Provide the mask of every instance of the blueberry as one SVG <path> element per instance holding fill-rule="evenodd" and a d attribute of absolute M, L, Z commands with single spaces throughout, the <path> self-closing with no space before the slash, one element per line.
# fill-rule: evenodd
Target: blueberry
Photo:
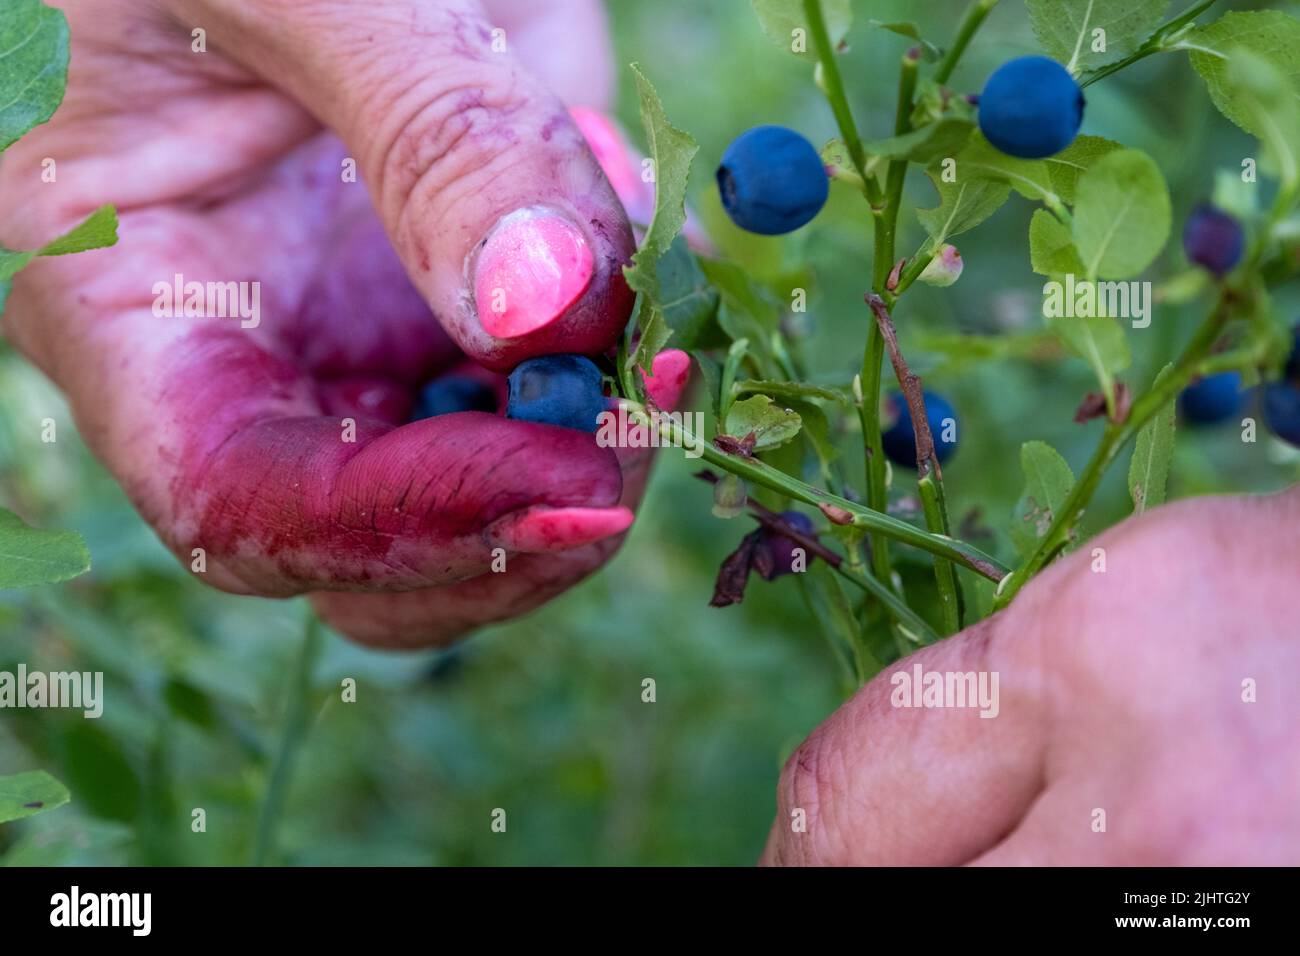
<path fill-rule="evenodd" d="M 794 549 L 804 547 L 791 539 L 764 529 L 762 537 L 762 545 L 771 559 L 771 573 L 761 575 L 767 580 L 794 572 Z M 796 530 L 809 537 L 815 537 L 815 526 L 810 518 L 798 511 L 785 511 L 780 514 L 781 518 Z M 807 568 L 807 563 L 813 556 L 809 554 L 805 554 L 803 567 Z"/>
<path fill-rule="evenodd" d="M 509 396 L 506 414 L 508 418 L 551 424 L 595 433 L 598 428 L 598 417 L 608 405 L 602 391 L 602 376 L 598 368 L 587 358 L 575 355 L 549 355 L 523 361 L 509 376 Z"/>
<path fill-rule="evenodd" d="M 1295 385 L 1300 386 L 1300 324 L 1293 328 L 1293 347 L 1285 366 L 1284 379 Z"/>
<path fill-rule="evenodd" d="M 1269 429 L 1280 438 L 1294 446 L 1300 447 L 1300 387 L 1290 382 L 1276 382 L 1265 386 L 1263 390 L 1263 416 Z"/>
<path fill-rule="evenodd" d="M 493 389 L 480 381 L 468 377 L 452 375 L 431 382 L 422 389 L 412 412 L 413 421 L 461 411 L 472 411 L 495 412 L 497 408 L 497 398 Z"/>
<path fill-rule="evenodd" d="M 1182 240 L 1186 256 L 1192 262 L 1202 266 L 1216 276 L 1221 277 L 1231 271 L 1240 261 L 1244 250 L 1245 240 L 1243 229 L 1236 218 L 1208 204 L 1197 205 L 1188 217 L 1183 232 Z"/>
<path fill-rule="evenodd" d="M 716 176 L 724 207 L 736 224 L 747 231 L 767 235 L 787 234 L 811 221 L 826 203 L 829 190 L 829 181 L 823 162 L 814 147 L 796 131 L 771 125 L 752 128 L 736 138 L 725 151 Z"/>
<path fill-rule="evenodd" d="M 1234 418 L 1244 407 L 1244 397 L 1240 372 L 1230 371 L 1205 377 L 1187 387 L 1180 396 L 1180 404 L 1185 420 L 1195 424 L 1215 424 Z"/>
<path fill-rule="evenodd" d="M 980 127 L 985 137 L 1000 151 L 1013 156 L 1031 159 L 1041 158 L 1057 154 L 1073 141 L 1081 125 L 1085 101 L 1080 88 L 1064 67 L 1054 60 L 1040 56 L 1027 56 L 1007 61 L 990 76 L 979 99 L 978 114 Z"/>
<path fill-rule="evenodd" d="M 917 467 L 915 438 L 910 411 L 903 394 L 895 392 L 886 396 L 887 411 L 897 416 L 893 425 L 882 433 L 883 450 L 889 459 L 899 465 L 914 469 Z M 957 445 L 955 412 L 952 405 L 940 395 L 926 391 L 923 396 L 927 418 L 935 445 L 936 456 L 941 463 L 946 461 L 955 450 Z"/>

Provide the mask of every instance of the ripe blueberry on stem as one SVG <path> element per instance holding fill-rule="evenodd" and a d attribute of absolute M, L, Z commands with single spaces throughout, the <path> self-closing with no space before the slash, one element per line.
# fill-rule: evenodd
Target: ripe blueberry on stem
<path fill-rule="evenodd" d="M 761 530 L 762 538 L 761 547 L 765 549 L 769 560 L 765 562 L 755 562 L 755 568 L 766 581 L 795 571 L 796 549 L 803 549 L 798 543 L 765 527 Z M 815 537 L 816 533 L 815 526 L 809 517 L 799 512 L 791 510 L 780 513 L 779 517 L 798 532 L 810 537 Z M 804 553 L 800 569 L 805 569 L 812 556 Z"/>
<path fill-rule="evenodd" d="M 1073 141 L 1081 125 L 1085 101 L 1082 91 L 1066 69 L 1056 61 L 1042 56 L 1027 56 L 1007 61 L 992 74 L 979 98 L 978 115 L 980 128 L 986 138 L 1000 151 L 1019 158 L 1036 159 L 1057 154 Z"/>
<path fill-rule="evenodd" d="M 892 426 L 882 432 L 882 446 L 887 457 L 896 464 L 913 469 L 917 467 L 917 449 L 911 414 L 904 396 L 897 391 L 887 395 L 884 405 L 888 414 L 895 416 Z M 950 457 L 957 447 L 955 410 L 948 400 L 935 393 L 926 391 L 923 395 L 927 418 L 934 440 L 935 455 L 941 464 Z"/>
<path fill-rule="evenodd" d="M 598 428 L 598 417 L 608 406 L 602 390 L 602 376 L 598 368 L 586 357 L 574 355 L 549 355 L 523 361 L 509 376 L 509 396 L 506 413 L 508 418 L 556 425 L 595 433 Z"/>
<path fill-rule="evenodd" d="M 725 151 L 716 176 L 724 208 L 736 224 L 747 231 L 767 235 L 785 234 L 799 228 L 813 219 L 825 204 L 829 191 L 829 180 L 823 162 L 814 147 L 797 132 L 780 126 L 758 126 L 738 136 Z"/>
<path fill-rule="evenodd" d="M 1180 405 L 1185 419 L 1192 424 L 1216 424 L 1233 418 L 1243 406 L 1243 397 L 1240 372 L 1230 371 L 1205 377 L 1187 387 L 1180 397 Z"/>
<path fill-rule="evenodd" d="M 1262 412 L 1267 426 L 1280 438 L 1293 446 L 1300 447 L 1300 325 L 1294 329 L 1294 346 L 1286 364 L 1283 380 L 1264 386 L 1262 400 Z"/>
<path fill-rule="evenodd" d="M 1202 266 L 1217 277 L 1222 277 L 1232 270 L 1241 260 L 1245 245 L 1244 231 L 1236 218 L 1208 204 L 1197 205 L 1187 219 L 1182 238 L 1185 253 L 1190 261 Z"/>

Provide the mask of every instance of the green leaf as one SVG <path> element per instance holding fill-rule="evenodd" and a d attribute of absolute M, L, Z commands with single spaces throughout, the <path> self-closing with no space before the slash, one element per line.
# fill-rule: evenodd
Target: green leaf
<path fill-rule="evenodd" d="M 1244 221 L 1252 220 L 1259 212 L 1259 189 L 1256 183 L 1243 181 L 1241 167 L 1216 170 L 1212 202 L 1214 206 Z M 1200 274 L 1204 275 L 1204 270 L 1197 270 Z"/>
<path fill-rule="evenodd" d="M 1079 178 L 1072 232 L 1087 278 L 1127 278 L 1141 273 L 1155 258 L 1168 238 L 1171 222 L 1169 193 L 1163 176 L 1152 159 L 1140 151 L 1125 149 L 1105 155 Z"/>
<path fill-rule="evenodd" d="M 1285 188 L 1293 187 L 1300 179 L 1300 102 L 1280 70 L 1265 58 L 1239 47 L 1232 50 L 1228 71 L 1228 84 L 1237 103 L 1244 111 L 1265 148 L 1261 163 L 1262 168 L 1278 177 Z"/>
<path fill-rule="evenodd" d="M 9 280 L 35 257 L 55 256 L 75 253 L 113 246 L 117 241 L 117 219 L 114 207 L 107 205 L 97 210 L 66 234 L 35 250 L 27 251 L 13 251 L 0 247 L 0 282 Z"/>
<path fill-rule="evenodd" d="M 1113 61 L 1139 47 L 1159 26 L 1170 0 L 1025 0 L 1033 33 L 1046 52 L 1066 65 L 1072 75 Z M 1094 51 L 1094 45 L 1103 36 L 1096 33 L 1099 29 L 1104 31 L 1104 49 Z"/>
<path fill-rule="evenodd" d="M 756 438 L 754 451 L 762 451 L 778 447 L 794 438 L 800 432 L 801 420 L 797 412 L 774 405 L 771 398 L 765 395 L 756 395 L 750 398 L 733 403 L 727 414 L 726 433 L 732 437 L 743 438 L 752 432 Z"/>
<path fill-rule="evenodd" d="M 894 137 L 864 143 L 865 150 L 872 157 L 878 159 L 904 159 L 923 164 L 927 164 L 937 159 L 957 154 L 973 132 L 975 124 L 967 119 L 956 117 L 945 117 L 909 132 Z"/>
<path fill-rule="evenodd" d="M 1017 504 L 1010 533 L 1014 543 L 1023 555 L 1028 556 L 1048 530 L 1056 514 L 1066 501 L 1074 484 L 1074 476 L 1067 462 L 1052 446 L 1040 441 L 1029 441 L 1022 445 L 1020 459 L 1026 482 L 1023 493 Z"/>
<path fill-rule="evenodd" d="M 673 241 L 657 266 L 657 276 L 661 297 L 658 305 L 667 328 L 671 331 L 676 346 L 687 350 L 721 345 L 720 334 L 715 321 L 719 298 L 717 291 L 702 270 L 683 237 L 679 235 Z"/>
<path fill-rule="evenodd" d="M 81 536 L 74 532 L 57 532 L 40 530 L 29 527 L 13 512 L 0 508 L 0 588 L 17 588 L 64 581 L 86 572 L 90 567 L 90 555 Z"/>
<path fill-rule="evenodd" d="M 0 777 L 0 824 L 28 817 L 60 807 L 68 803 L 70 799 L 69 791 L 65 786 L 47 772 L 38 770 Z"/>
<path fill-rule="evenodd" d="M 1061 201 L 1055 190 L 1049 167 L 1044 160 L 1026 160 L 1010 156 L 996 149 L 978 132 L 970 137 L 966 146 L 957 157 L 957 178 L 972 177 L 1004 181 L 1025 198 L 1044 203 L 1049 206 L 1059 205 Z"/>
<path fill-rule="evenodd" d="M 1167 480 L 1174 447 L 1176 423 L 1176 401 L 1172 398 L 1139 430 L 1128 474 L 1128 486 L 1136 514 L 1164 503 L 1167 495 Z M 1154 382 L 1158 384 L 1174 369 L 1171 364 L 1165 366 Z"/>
<path fill-rule="evenodd" d="M 642 302 L 638 318 L 641 334 L 633 359 L 635 366 L 647 371 L 651 370 L 654 357 L 662 350 L 673 334 L 664 319 L 663 314 L 659 307 L 647 301 Z"/>
<path fill-rule="evenodd" d="M 719 363 L 709 355 L 696 350 L 692 355 L 698 365 L 713 416 L 716 420 L 720 413 L 720 391 L 721 367 Z"/>
<path fill-rule="evenodd" d="M 61 103 L 65 89 L 69 54 L 68 25 L 63 13 L 36 0 L 5 0 L 3 16 L 0 20 L 0 105 L 0 151 L 6 149 L 32 128 L 49 120 Z"/>
<path fill-rule="evenodd" d="M 699 265 L 720 296 L 723 303 L 755 320 L 758 326 L 767 332 L 774 331 L 779 327 L 780 310 L 768 291 L 753 279 L 745 268 L 735 263 L 718 259 L 700 259 Z"/>
<path fill-rule="evenodd" d="M 1202 296 L 1210 281 L 1209 273 L 1198 265 L 1175 275 L 1154 288 L 1154 300 L 1156 304 L 1165 304 L 1176 305 L 1190 302 Z"/>
<path fill-rule="evenodd" d="M 5 306 L 12 284 L 11 279 L 0 280 L 0 315 L 3 315 Z"/>
<path fill-rule="evenodd" d="M 845 390 L 807 383 L 760 380 L 743 380 L 735 383 L 736 390 L 739 394 L 750 393 L 761 393 L 780 398 L 822 399 L 836 402 L 849 407 L 853 403 Z"/>
<path fill-rule="evenodd" d="M 746 269 L 734 263 L 723 260 L 700 259 L 699 264 L 720 295 L 721 300 L 717 314 L 717 323 L 731 340 L 749 339 L 751 358 L 758 364 L 762 377 L 781 378 L 780 368 L 772 352 L 770 341 L 772 334 L 779 330 L 781 309 L 772 296 L 771 292 L 755 280 Z"/>
<path fill-rule="evenodd" d="M 917 209 L 917 218 L 930 236 L 936 246 L 948 239 L 977 226 L 1004 204 L 1010 193 L 1010 186 L 1002 182 L 958 174 L 958 182 L 944 182 L 940 167 L 932 167 L 926 171 L 939 194 L 940 202 L 934 209 Z"/>
<path fill-rule="evenodd" d="M 1047 276 L 1056 276 L 1068 274 L 1083 275 L 1084 267 L 1080 260 L 1068 227 L 1046 210 L 1038 209 L 1031 218 L 1029 236 L 1031 266 L 1035 272 Z"/>
<path fill-rule="evenodd" d="M 869 27 L 886 30 L 914 40 L 921 48 L 924 58 L 928 61 L 934 61 L 940 58 L 942 54 L 941 49 L 923 37 L 917 24 L 907 21 L 884 22 L 872 19 L 866 22 Z"/>
<path fill-rule="evenodd" d="M 1002 332 L 990 335 L 979 335 L 918 330 L 913 337 L 917 350 L 944 356 L 944 368 L 959 368 L 987 361 L 1004 361 L 1014 359 L 1035 361 L 1060 355 L 1056 337 L 1048 331 Z"/>
<path fill-rule="evenodd" d="M 1270 61 L 1281 70 L 1291 91 L 1300 96 L 1300 20 L 1279 11 L 1268 10 L 1253 12 L 1230 12 L 1218 20 L 1192 30 L 1177 46 L 1189 50 L 1191 64 L 1205 81 L 1214 104 L 1231 122 L 1262 139 L 1262 131 L 1252 112 L 1243 101 L 1243 92 L 1233 84 L 1228 73 L 1229 55 L 1234 48 L 1243 48 Z"/>
<path fill-rule="evenodd" d="M 1111 394 L 1115 374 L 1127 368 L 1131 360 L 1130 350 L 1122 327 L 1114 317 L 1098 316 L 1085 318 L 1060 316 L 1047 319 L 1048 327 L 1068 351 L 1086 361 L 1093 370 L 1104 394 Z"/>
<path fill-rule="evenodd" d="M 1077 182 L 1080 176 L 1105 155 L 1123 148 L 1121 144 L 1101 137 L 1084 135 L 1077 137 L 1065 150 L 1041 161 L 1046 165 L 1052 187 L 1064 203 L 1071 206 L 1075 203 Z"/>
<path fill-rule="evenodd" d="M 802 0 L 751 0 L 751 4 L 765 34 L 786 51 L 812 61 L 817 61 L 817 51 L 807 23 Z M 852 13 L 850 0 L 820 0 L 829 40 L 833 49 L 841 43 L 852 22 Z"/>
<path fill-rule="evenodd" d="M 838 457 L 839 450 L 831 439 L 829 420 L 821 407 L 811 402 L 788 398 L 787 403 L 792 411 L 799 415 L 802 423 L 801 433 L 808 443 L 824 468 Z"/>
<path fill-rule="evenodd" d="M 638 325 L 642 333 L 642 343 L 635 355 L 636 363 L 646 370 L 655 353 L 649 350 L 651 344 L 660 349 L 667 338 L 668 328 L 663 316 L 663 295 L 660 283 L 659 264 L 685 223 L 685 198 L 691 163 L 698 147 L 694 139 L 669 123 L 657 93 L 635 64 L 631 66 L 637 83 L 642 121 L 655 174 L 655 205 L 651 220 L 641 245 L 624 272 L 630 287 L 643 296 L 638 312 Z M 650 333 L 657 337 L 653 342 L 645 342 Z"/>

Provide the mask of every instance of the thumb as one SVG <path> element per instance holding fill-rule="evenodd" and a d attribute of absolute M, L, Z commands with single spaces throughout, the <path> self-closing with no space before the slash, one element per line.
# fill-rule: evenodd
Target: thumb
<path fill-rule="evenodd" d="M 203 25 L 210 46 L 294 97 L 344 141 L 371 193 L 377 212 L 409 276 L 460 348 L 483 365 L 502 372 L 533 355 L 561 352 L 595 354 L 613 346 L 626 323 L 633 299 L 621 273 L 635 246 L 625 212 L 564 106 L 515 58 L 507 31 L 494 25 L 476 0 L 368 0 L 356 3 L 303 0 L 172 0 L 186 26 Z"/>

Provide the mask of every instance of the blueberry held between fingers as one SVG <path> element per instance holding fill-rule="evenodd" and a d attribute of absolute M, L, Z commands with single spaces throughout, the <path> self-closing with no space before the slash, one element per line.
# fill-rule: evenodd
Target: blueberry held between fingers
<path fill-rule="evenodd" d="M 747 231 L 767 235 L 785 234 L 799 228 L 813 219 L 825 204 L 829 190 L 829 180 L 823 163 L 815 148 L 802 136 L 789 128 L 768 125 L 753 128 L 738 136 L 726 150 L 716 174 L 723 206 L 736 224 Z"/>
<path fill-rule="evenodd" d="M 444 377 L 429 383 L 421 391 L 411 415 L 413 421 L 461 411 L 472 411 L 495 412 L 497 408 L 497 399 L 494 390 L 484 383 L 470 377 L 453 375 Z"/>
<path fill-rule="evenodd" d="M 1229 272 L 1240 262 L 1244 250 L 1245 238 L 1241 225 L 1233 216 L 1208 204 L 1201 204 L 1194 209 L 1187 219 L 1182 237 L 1185 254 L 1190 261 L 1202 266 L 1216 276 L 1221 277 Z"/>
<path fill-rule="evenodd" d="M 886 411 L 896 416 L 893 425 L 882 433 L 883 450 L 889 459 L 899 465 L 914 469 L 917 465 L 915 436 L 910 411 L 903 394 L 895 392 L 886 396 Z M 957 446 L 957 427 L 954 407 L 944 398 L 932 392 L 925 392 L 923 396 L 927 418 L 933 438 L 936 458 L 942 463 L 951 457 Z"/>
<path fill-rule="evenodd" d="M 599 427 L 598 417 L 608 406 L 602 390 L 602 376 L 598 368 L 586 357 L 574 355 L 549 355 L 523 361 L 509 376 L 509 395 L 506 414 L 508 418 L 556 425 L 595 433 Z"/>
<path fill-rule="evenodd" d="M 1005 154 L 1028 159 L 1044 158 L 1060 152 L 1073 141 L 1081 125 L 1085 101 L 1082 91 L 1066 69 L 1056 61 L 1043 56 L 1027 56 L 1007 61 L 992 74 L 979 98 L 978 117 L 981 130 L 990 143 Z"/>
<path fill-rule="evenodd" d="M 1195 424 L 1215 424 L 1234 418 L 1243 407 L 1242 382 L 1240 372 L 1230 371 L 1205 377 L 1185 388 L 1180 397 L 1180 404 L 1185 420 Z"/>

